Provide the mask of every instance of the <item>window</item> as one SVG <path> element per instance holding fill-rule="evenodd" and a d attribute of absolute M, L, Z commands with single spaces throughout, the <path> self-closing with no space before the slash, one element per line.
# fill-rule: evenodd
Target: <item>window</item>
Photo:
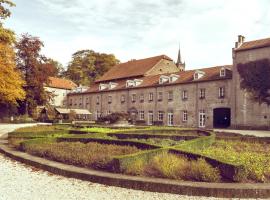
<path fill-rule="evenodd" d="M 168 101 L 172 101 L 173 99 L 173 91 L 169 91 L 168 94 Z"/>
<path fill-rule="evenodd" d="M 199 79 L 199 74 L 197 73 L 194 74 L 194 78 L 195 80 Z"/>
<path fill-rule="evenodd" d="M 219 98 L 224 98 L 225 96 L 225 87 L 219 87 Z"/>
<path fill-rule="evenodd" d="M 163 121 L 164 117 L 164 112 L 162 111 L 158 111 L 158 121 Z"/>
<path fill-rule="evenodd" d="M 174 121 L 173 123 L 174 120 L 173 117 L 174 117 L 173 114 L 173 112 L 169 112 L 168 115 L 168 126 L 173 126 Z"/>
<path fill-rule="evenodd" d="M 133 103 L 136 102 L 136 94 L 132 94 L 131 100 Z"/>
<path fill-rule="evenodd" d="M 99 86 L 99 90 L 103 90 L 107 89 L 108 85 L 106 84 L 100 84 Z"/>
<path fill-rule="evenodd" d="M 96 111 L 96 120 L 98 120 L 101 116 L 101 112 L 100 111 Z"/>
<path fill-rule="evenodd" d="M 111 113 L 111 111 L 109 109 L 107 112 L 107 115 L 110 115 Z"/>
<path fill-rule="evenodd" d="M 72 106 L 72 99 L 70 99 L 69 104 L 69 106 Z"/>
<path fill-rule="evenodd" d="M 153 92 L 149 93 L 149 101 L 153 101 L 153 93 L 151 93 Z"/>
<path fill-rule="evenodd" d="M 125 101 L 125 95 L 121 95 L 121 103 L 124 103 Z"/>
<path fill-rule="evenodd" d="M 154 118 L 153 111 L 149 111 L 148 114 L 148 125 L 153 125 Z"/>
<path fill-rule="evenodd" d="M 99 105 L 100 103 L 100 96 L 97 96 L 96 99 L 96 104 Z"/>
<path fill-rule="evenodd" d="M 205 91 L 206 91 L 203 87 L 201 90 L 200 88 L 199 98 L 201 99 L 205 99 Z"/>
<path fill-rule="evenodd" d="M 162 101 L 163 97 L 163 93 L 161 92 L 159 92 L 158 95 L 158 101 Z"/>
<path fill-rule="evenodd" d="M 183 90 L 182 93 L 182 100 L 187 100 L 188 98 L 188 91 L 187 90 Z"/>
<path fill-rule="evenodd" d="M 139 118 L 140 120 L 144 120 L 144 111 L 139 111 Z"/>
<path fill-rule="evenodd" d="M 108 104 L 111 104 L 112 102 L 112 96 L 108 96 Z"/>
<path fill-rule="evenodd" d="M 144 94 L 140 94 L 140 102 L 144 102 Z"/>
<path fill-rule="evenodd" d="M 193 76 L 194 80 L 197 80 L 201 78 L 205 75 L 205 72 L 203 71 L 197 70 L 194 74 L 194 78 Z"/>
<path fill-rule="evenodd" d="M 220 73 L 220 77 L 225 77 L 226 75 L 226 69 L 225 68 L 221 68 Z"/>
<path fill-rule="evenodd" d="M 187 110 L 184 110 L 182 114 L 182 120 L 183 122 L 187 122 L 188 118 L 188 115 Z"/>

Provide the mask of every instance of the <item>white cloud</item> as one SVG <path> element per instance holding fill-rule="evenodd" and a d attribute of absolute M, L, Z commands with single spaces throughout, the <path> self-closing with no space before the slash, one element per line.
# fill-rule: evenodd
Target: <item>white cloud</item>
<path fill-rule="evenodd" d="M 178 43 L 181 42 L 181 50 L 189 68 L 200 67 L 231 63 L 231 49 L 238 34 L 245 34 L 249 40 L 269 37 L 270 13 L 269 14 L 270 5 L 268 0 L 252 0 L 248 1 L 240 0 L 203 0 L 135 0 L 131 1 L 121 0 L 43 0 L 34 0 L 24 2 L 17 0 L 17 8 L 13 10 L 14 15 L 7 24 L 17 32 L 28 32 L 41 37 L 45 44 L 44 53 L 66 64 L 71 58 L 71 54 L 80 49 L 91 49 L 102 52 L 113 53 L 122 61 L 126 61 L 132 58 L 140 58 L 162 54 L 176 58 Z"/>

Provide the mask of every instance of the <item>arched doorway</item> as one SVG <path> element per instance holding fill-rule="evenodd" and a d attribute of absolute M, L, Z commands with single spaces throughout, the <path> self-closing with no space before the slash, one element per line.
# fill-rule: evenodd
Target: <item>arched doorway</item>
<path fill-rule="evenodd" d="M 230 126 L 231 120 L 231 109 L 229 108 L 216 108 L 214 109 L 213 110 L 213 127 L 216 128 L 226 128 Z"/>

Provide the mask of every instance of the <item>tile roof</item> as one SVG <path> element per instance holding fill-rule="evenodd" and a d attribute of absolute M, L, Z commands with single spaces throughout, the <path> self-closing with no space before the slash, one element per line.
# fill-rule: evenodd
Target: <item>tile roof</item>
<path fill-rule="evenodd" d="M 171 74 L 176 74 L 180 76 L 175 82 L 162 84 L 163 85 L 169 85 L 178 84 L 191 83 L 209 81 L 219 80 L 226 79 L 230 79 L 232 78 L 231 65 L 225 65 L 223 66 L 219 66 L 207 68 L 197 69 L 193 70 L 183 71 Z M 101 91 L 99 91 L 99 83 L 95 83 L 85 92 L 83 93 L 93 93 L 107 91 L 112 91 L 126 89 L 126 80 L 129 80 L 127 79 L 122 79 L 124 80 L 119 80 L 114 82 L 118 84 L 115 88 L 111 89 L 105 89 Z M 140 78 L 144 81 L 138 86 L 130 88 L 137 89 L 135 88 L 151 87 L 160 85 L 159 82 L 159 77 L 162 75 L 156 75 L 152 76 L 147 76 Z M 194 73 L 198 70 L 205 72 L 205 75 L 201 78 L 195 81 L 193 77 Z M 220 69 L 224 67 L 224 68 L 228 70 L 225 77 L 220 77 Z M 169 74 L 162 74 L 165 75 L 171 75 Z"/>
<path fill-rule="evenodd" d="M 121 63 L 113 67 L 99 79 L 95 82 L 107 81 L 112 80 L 125 78 L 132 77 L 137 77 L 142 76 L 153 67 L 162 59 L 164 59 L 172 61 L 172 59 L 165 55 L 159 55 L 161 56 L 157 56 L 143 59 L 137 60 L 133 60 L 123 63 Z"/>
<path fill-rule="evenodd" d="M 67 79 L 65 79 L 54 77 L 49 77 L 49 80 L 47 85 L 45 86 L 50 87 L 64 89 L 72 90 L 73 89 L 78 86 L 72 81 Z"/>
<path fill-rule="evenodd" d="M 238 48 L 234 50 L 236 51 L 242 51 L 246 50 L 255 49 L 259 48 L 266 47 L 270 46 L 270 38 L 267 38 L 265 39 L 256 40 L 245 42 Z"/>

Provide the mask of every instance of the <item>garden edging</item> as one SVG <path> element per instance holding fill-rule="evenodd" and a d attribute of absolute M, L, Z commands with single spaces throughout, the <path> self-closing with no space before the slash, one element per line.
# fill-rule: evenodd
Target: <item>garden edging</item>
<path fill-rule="evenodd" d="M 253 184 L 249 183 L 216 183 L 194 182 L 179 181 L 166 179 L 142 177 L 130 176 L 121 174 L 117 174 L 93 170 L 78 167 L 57 162 L 30 155 L 23 152 L 16 151 L 8 147 L 4 142 L 0 142 L 0 152 L 11 158 L 29 165 L 60 175 L 103 184 L 107 185 L 147 191 L 179 194 L 183 195 L 216 197 L 231 198 L 270 198 L 270 184 L 257 183 Z"/>

